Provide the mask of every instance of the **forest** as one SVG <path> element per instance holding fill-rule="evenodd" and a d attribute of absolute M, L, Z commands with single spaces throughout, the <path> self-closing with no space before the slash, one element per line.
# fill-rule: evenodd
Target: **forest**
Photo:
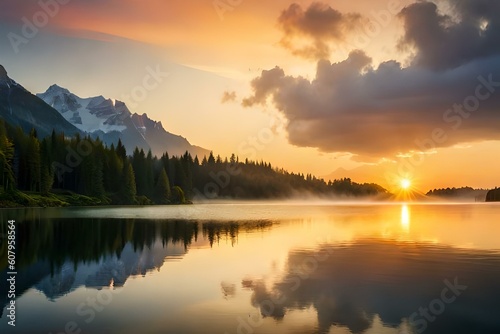
<path fill-rule="evenodd" d="M 488 192 L 486 196 L 486 202 L 500 202 L 500 188 L 496 188 L 489 191 Z"/>
<path fill-rule="evenodd" d="M 446 198 L 465 198 L 474 199 L 478 202 L 484 202 L 487 194 L 488 190 L 484 189 L 476 189 L 467 186 L 465 187 L 455 188 L 457 187 L 449 188 L 433 189 L 426 193 L 427 196 Z"/>
<path fill-rule="evenodd" d="M 120 141 L 108 147 L 101 140 L 79 135 L 68 137 L 61 133 L 52 132 L 50 136 L 40 139 L 34 129 L 28 135 L 19 127 L 14 128 L 0 119 L 0 207 L 27 206 L 108 205 L 184 204 L 196 200 L 224 198 L 231 199 L 279 199 L 310 195 L 330 197 L 385 196 L 389 193 L 377 184 L 358 184 L 347 178 L 327 182 L 310 174 L 295 174 L 262 161 L 241 160 L 234 154 L 227 159 L 211 153 L 208 157 L 193 157 L 187 152 L 181 156 L 170 156 L 166 151 L 160 158 L 137 148 L 129 154 Z"/>

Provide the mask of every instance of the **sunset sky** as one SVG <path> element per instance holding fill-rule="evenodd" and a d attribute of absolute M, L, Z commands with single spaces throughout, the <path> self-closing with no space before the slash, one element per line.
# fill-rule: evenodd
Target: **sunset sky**
<path fill-rule="evenodd" d="M 403 178 L 410 178 L 423 192 L 436 187 L 463 186 L 490 188 L 500 185 L 498 166 L 500 154 L 500 0 L 436 0 L 432 2 L 408 0 L 265 1 L 261 0 L 148 0 L 3 0 L 0 4 L 0 64 L 4 65 L 10 76 L 34 93 L 44 92 L 54 82 L 81 97 L 101 95 L 125 101 L 133 111 L 162 122 L 167 131 L 184 136 L 191 142 L 225 156 L 235 153 L 242 159 L 261 159 L 294 172 L 311 173 L 321 177 L 350 177 L 359 182 L 376 182 L 391 189 Z M 139 101 L 131 95 L 151 69 L 162 73 L 159 85 Z M 38 25 L 34 31 L 27 23 Z"/>

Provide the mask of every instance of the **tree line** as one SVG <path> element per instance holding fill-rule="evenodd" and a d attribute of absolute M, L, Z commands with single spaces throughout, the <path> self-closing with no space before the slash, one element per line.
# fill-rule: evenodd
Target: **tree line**
<path fill-rule="evenodd" d="M 486 194 L 488 190 L 484 189 L 475 189 L 471 187 L 467 186 L 465 187 L 460 187 L 458 188 L 454 187 L 450 188 L 450 187 L 446 188 L 434 189 L 426 193 L 427 196 L 430 196 L 446 198 L 473 198 L 477 201 L 483 202 L 485 200 Z"/>
<path fill-rule="evenodd" d="M 99 138 L 93 139 L 89 136 L 83 137 L 79 135 L 69 138 L 62 133 L 53 132 L 49 137 L 39 138 L 35 130 L 25 134 L 20 127 L 14 128 L 0 119 L 0 190 L 4 193 L 19 191 L 26 193 L 47 196 L 52 193 L 75 193 L 98 199 L 100 204 L 155 204 L 186 203 L 195 198 L 231 198 L 250 199 L 283 198 L 304 194 L 347 196 L 359 196 L 385 194 L 387 190 L 375 184 L 358 184 L 346 178 L 327 182 L 310 174 L 291 173 L 281 168 L 273 168 L 270 163 L 247 160 L 242 161 L 234 154 L 229 158 L 222 158 L 211 153 L 200 160 L 196 155 L 194 159 L 188 151 L 183 156 L 170 156 L 166 151 L 161 157 L 153 156 L 151 152 L 137 148 L 129 154 L 120 140 L 114 145 L 107 146 Z"/>
<path fill-rule="evenodd" d="M 486 196 L 486 202 L 500 202 L 500 188 L 496 188 L 489 191 L 488 192 Z"/>

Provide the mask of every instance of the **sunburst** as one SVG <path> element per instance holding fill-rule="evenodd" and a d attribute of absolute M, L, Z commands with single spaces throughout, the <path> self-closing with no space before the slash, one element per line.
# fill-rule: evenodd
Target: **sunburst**
<path fill-rule="evenodd" d="M 412 184 L 410 179 L 405 178 L 400 181 L 400 185 L 403 190 L 408 190 L 410 189 Z"/>

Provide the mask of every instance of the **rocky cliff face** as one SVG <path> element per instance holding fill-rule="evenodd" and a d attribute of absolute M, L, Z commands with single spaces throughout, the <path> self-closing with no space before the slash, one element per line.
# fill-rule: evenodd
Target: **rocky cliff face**
<path fill-rule="evenodd" d="M 13 126 L 20 126 L 25 132 L 29 132 L 34 127 L 40 137 L 49 136 L 54 129 L 57 132 L 64 132 L 66 135 L 71 136 L 81 132 L 76 127 L 69 122 L 56 110 L 47 104 L 42 100 L 29 92 L 25 88 L 9 77 L 4 67 L 0 64 L 0 117 Z"/>

